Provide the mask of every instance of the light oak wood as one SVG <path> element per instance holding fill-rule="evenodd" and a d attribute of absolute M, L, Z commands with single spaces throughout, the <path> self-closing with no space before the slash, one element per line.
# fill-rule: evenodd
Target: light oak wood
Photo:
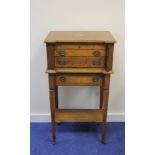
<path fill-rule="evenodd" d="M 106 71 L 112 70 L 113 62 L 113 54 L 114 44 L 108 44 L 107 47 L 107 60 L 105 69 L 108 70 Z"/>
<path fill-rule="evenodd" d="M 55 67 L 61 67 L 59 68 L 66 67 L 88 67 L 86 68 L 91 67 L 98 67 L 103 68 L 105 65 L 105 57 L 55 57 Z M 62 62 L 65 64 L 60 64 Z M 99 64 L 94 64 L 96 62 Z"/>
<path fill-rule="evenodd" d="M 54 69 L 53 70 L 51 69 L 47 69 L 45 73 L 51 74 L 66 73 L 81 73 L 85 74 L 89 73 L 100 74 L 113 74 L 113 71 L 107 71 L 102 68 L 58 68 Z"/>
<path fill-rule="evenodd" d="M 103 83 L 104 81 L 104 90 L 109 90 L 110 84 L 110 75 L 105 75 L 103 81 L 104 79 Z"/>
<path fill-rule="evenodd" d="M 108 108 L 109 94 L 110 79 L 110 75 L 105 75 L 103 80 L 104 86 L 103 85 L 103 90 L 102 94 L 103 92 L 102 97 L 102 109 L 104 109 L 103 117 L 102 128 L 102 143 L 105 144 L 106 142 L 106 128 L 107 114 Z"/>
<path fill-rule="evenodd" d="M 58 101 L 58 86 L 56 84 L 55 89 L 55 108 L 58 109 L 59 108 Z"/>
<path fill-rule="evenodd" d="M 71 56 L 76 57 L 74 56 L 81 57 L 90 56 L 94 57 L 95 56 L 95 52 L 98 52 L 99 54 L 99 56 L 106 56 L 106 50 L 100 49 L 101 50 L 91 49 L 93 50 L 89 49 L 83 50 L 85 49 L 81 50 L 77 50 L 73 49 L 71 50 L 65 49 L 67 50 L 55 50 L 55 56 L 61 56 L 61 52 L 63 52 L 65 57 L 70 57 Z M 98 57 L 97 55 L 96 57 Z"/>
<path fill-rule="evenodd" d="M 91 49 L 95 50 L 94 49 L 98 50 L 102 49 L 100 50 L 106 50 L 106 44 L 97 43 L 99 44 L 96 43 L 92 44 L 93 43 L 89 44 L 83 43 L 84 44 L 74 43 L 70 44 L 72 43 L 60 43 L 58 44 L 57 44 L 53 47 L 55 47 L 55 50 L 64 50 L 65 49 L 70 50 L 68 49 L 74 50 L 72 49 L 76 50 L 80 50 L 85 49 L 83 50 Z"/>
<path fill-rule="evenodd" d="M 51 90 L 49 91 L 50 101 L 50 107 L 51 113 L 52 127 L 52 143 L 55 144 L 56 142 L 56 129 L 55 114 L 55 104 L 56 106 L 55 99 L 55 95 L 56 97 L 55 90 L 55 76 L 51 75 L 53 76 L 49 76 L 50 80 L 49 80 L 52 84 Z"/>
<path fill-rule="evenodd" d="M 114 43 L 116 42 L 110 32 L 106 31 L 91 32 L 87 31 L 85 32 L 81 31 L 75 32 L 77 31 L 72 31 L 68 32 L 63 31 L 59 32 L 50 32 L 45 40 L 47 49 L 47 69 L 46 73 L 48 73 L 49 81 L 50 103 L 51 110 L 52 130 L 52 141 L 54 145 L 56 142 L 56 123 L 63 122 L 68 122 L 72 121 L 81 122 L 90 121 L 101 122 L 102 128 L 102 143 L 105 143 L 106 139 L 106 126 L 108 106 L 109 92 L 110 80 L 110 76 L 112 73 L 113 59 Z M 100 86 L 100 104 L 99 109 L 59 109 L 58 98 L 58 86 Z"/>
<path fill-rule="evenodd" d="M 71 86 L 72 85 L 85 86 L 102 85 L 102 76 L 100 75 L 92 75 L 72 74 L 69 75 L 63 74 L 59 75 L 56 78 L 56 84 L 61 86 L 62 84 L 62 86 L 69 85 Z"/>
<path fill-rule="evenodd" d="M 56 122 L 76 122 L 74 121 L 79 122 L 102 122 L 103 120 L 103 110 L 87 109 L 58 109 L 60 110 L 56 110 L 55 115 L 56 117 L 55 118 Z"/>
<path fill-rule="evenodd" d="M 48 35 L 46 39 L 45 38 L 45 43 L 61 43 L 65 42 L 74 43 L 80 42 L 89 43 L 87 42 L 92 43 L 92 42 L 99 43 L 115 43 L 116 41 L 109 31 L 50 31 Z"/>
<path fill-rule="evenodd" d="M 46 44 L 47 54 L 47 64 L 48 62 L 47 66 L 48 64 L 48 69 L 50 69 L 54 68 L 54 61 L 55 63 L 54 56 L 54 46 L 52 46 L 48 44 Z"/>

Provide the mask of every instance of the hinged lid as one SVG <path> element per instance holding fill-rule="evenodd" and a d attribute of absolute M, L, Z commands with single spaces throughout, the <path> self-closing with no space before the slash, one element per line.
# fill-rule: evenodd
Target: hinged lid
<path fill-rule="evenodd" d="M 79 42 L 88 42 L 93 43 L 91 42 L 98 43 L 115 43 L 116 41 L 112 35 L 109 31 L 50 31 L 48 35 L 45 40 L 45 43 L 55 43 L 60 42 L 60 43 L 64 42 L 68 43 L 66 42 L 74 42 L 72 43 Z"/>

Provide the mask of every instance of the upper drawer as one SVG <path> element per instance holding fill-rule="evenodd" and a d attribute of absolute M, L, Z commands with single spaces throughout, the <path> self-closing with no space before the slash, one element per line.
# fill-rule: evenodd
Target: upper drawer
<path fill-rule="evenodd" d="M 79 49 L 80 50 L 71 49 L 73 50 L 69 49 L 71 50 L 66 49 L 64 50 L 60 49 L 62 50 L 58 49 L 60 50 L 55 50 L 55 56 L 96 56 L 94 57 L 101 56 L 106 56 L 106 50 L 102 49 L 96 50 L 90 49 L 83 50 Z"/>
<path fill-rule="evenodd" d="M 55 45 L 55 49 L 57 50 L 58 49 L 102 49 L 106 50 L 106 45 L 104 44 L 57 44 L 59 45 Z"/>

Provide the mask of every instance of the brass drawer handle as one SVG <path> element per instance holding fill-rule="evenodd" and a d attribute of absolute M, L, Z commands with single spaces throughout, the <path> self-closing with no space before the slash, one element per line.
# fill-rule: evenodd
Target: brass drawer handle
<path fill-rule="evenodd" d="M 100 55 L 100 52 L 96 50 L 96 51 L 93 52 L 93 55 L 96 57 Z"/>
<path fill-rule="evenodd" d="M 92 79 L 93 82 L 97 82 L 99 79 L 99 77 L 94 76 Z"/>
<path fill-rule="evenodd" d="M 67 79 L 63 76 L 62 76 L 58 79 L 62 82 L 63 82 Z"/>
<path fill-rule="evenodd" d="M 57 62 L 59 63 L 57 64 L 61 65 L 65 65 L 66 63 L 66 61 L 61 60 Z"/>
<path fill-rule="evenodd" d="M 58 52 L 59 56 L 65 56 L 65 51 L 63 50 L 59 51 Z"/>
<path fill-rule="evenodd" d="M 94 65 L 100 65 L 100 61 L 99 60 L 95 60 L 91 63 Z"/>

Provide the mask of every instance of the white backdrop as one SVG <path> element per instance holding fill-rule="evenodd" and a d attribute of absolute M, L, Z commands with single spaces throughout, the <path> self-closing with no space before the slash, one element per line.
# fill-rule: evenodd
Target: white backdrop
<path fill-rule="evenodd" d="M 109 108 L 108 112 L 110 121 L 124 121 L 125 90 L 125 64 L 124 60 L 125 50 L 124 44 L 125 34 L 125 25 L 124 0 L 31 0 L 31 121 L 50 121 L 49 112 L 48 80 L 45 70 L 47 65 L 46 54 L 46 47 L 43 42 L 45 38 L 49 31 L 60 30 L 66 30 L 71 31 L 75 30 L 98 31 L 106 30 L 111 31 L 117 41 L 115 45 L 114 54 L 114 62 L 113 66 L 114 73 L 111 77 L 110 93 L 109 104 Z M 96 108 L 99 104 L 99 91 L 97 87 L 60 87 L 59 92 L 59 97 L 60 107 L 75 108 Z"/>

